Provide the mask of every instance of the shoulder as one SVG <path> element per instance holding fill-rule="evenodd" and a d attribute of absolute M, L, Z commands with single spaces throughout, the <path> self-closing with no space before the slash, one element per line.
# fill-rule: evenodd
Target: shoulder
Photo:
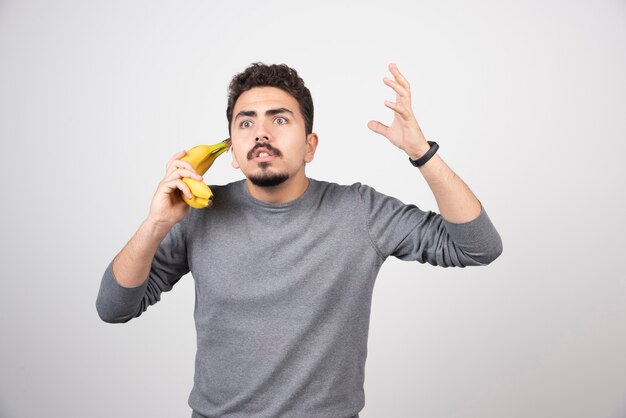
<path fill-rule="evenodd" d="M 315 180 L 316 184 L 316 193 L 320 201 L 325 204 L 329 204 L 336 208 L 342 206 L 353 213 L 366 208 L 372 204 L 372 201 L 377 201 L 386 196 L 378 192 L 371 186 L 358 182 L 350 184 L 341 184 L 325 181 Z"/>
<path fill-rule="evenodd" d="M 318 193 L 331 196 L 340 197 L 350 197 L 354 198 L 369 191 L 374 190 L 372 187 L 360 182 L 356 182 L 351 184 L 340 184 L 323 180 L 309 179 L 316 184 L 316 188 Z"/>

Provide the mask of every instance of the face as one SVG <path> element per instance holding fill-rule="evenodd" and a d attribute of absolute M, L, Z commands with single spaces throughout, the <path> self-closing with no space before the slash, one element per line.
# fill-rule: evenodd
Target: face
<path fill-rule="evenodd" d="M 254 184 L 261 187 L 271 187 L 281 184 L 289 179 L 304 180 L 304 164 L 313 160 L 317 142 L 317 135 L 313 133 L 305 136 L 305 122 L 296 99 L 282 89 L 271 87 L 255 87 L 241 94 L 234 105 L 231 129 L 232 152 L 233 158 L 232 164 L 234 168 L 240 168 L 246 177 Z"/>

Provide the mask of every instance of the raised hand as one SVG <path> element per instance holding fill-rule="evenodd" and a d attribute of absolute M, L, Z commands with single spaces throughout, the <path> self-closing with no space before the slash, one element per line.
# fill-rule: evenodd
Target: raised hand
<path fill-rule="evenodd" d="M 413 160 L 417 159 L 427 152 L 430 146 L 427 142 L 413 113 L 411 102 L 410 84 L 400 72 L 395 64 L 389 64 L 389 69 L 394 77 L 394 81 L 385 76 L 382 81 L 396 92 L 396 101 L 394 102 L 387 100 L 383 103 L 388 107 L 394 111 L 394 118 L 391 125 L 388 126 L 378 121 L 372 120 L 368 122 L 368 128 L 377 133 L 387 138 L 392 144 L 406 152 Z"/>

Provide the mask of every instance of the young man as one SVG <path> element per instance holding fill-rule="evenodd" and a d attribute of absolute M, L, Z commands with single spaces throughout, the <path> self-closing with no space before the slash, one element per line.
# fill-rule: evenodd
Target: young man
<path fill-rule="evenodd" d="M 180 178 L 189 177 L 201 179 L 188 163 L 180 160 L 184 151 L 173 156 L 151 202 L 149 215 L 132 238 L 108 266 L 102 278 L 96 306 L 101 319 L 108 322 L 125 322 L 140 315 L 189 271 L 196 283 L 195 323 L 198 335 L 194 386 L 189 398 L 194 417 L 355 417 L 364 406 L 363 386 L 372 291 L 379 269 L 388 256 L 446 267 L 485 265 L 497 258 L 502 250 L 502 241 L 479 201 L 461 179 L 436 155 L 437 145 L 425 139 L 412 112 L 409 83 L 392 63 L 389 68 L 395 79 L 383 79 L 396 93 L 396 102 L 384 102 L 395 114 L 390 127 L 371 120 L 368 126 L 405 152 L 424 177 L 435 196 L 440 212 L 423 211 L 359 183 L 346 186 L 305 177 L 305 164 L 313 160 L 319 137 L 312 132 L 313 106 L 311 95 L 296 71 L 286 66 L 254 64 L 231 80 L 227 116 L 232 144 L 232 165 L 242 171 L 246 179 L 213 188 L 215 199 L 211 209 L 190 209 L 179 196 L 190 191 Z"/>

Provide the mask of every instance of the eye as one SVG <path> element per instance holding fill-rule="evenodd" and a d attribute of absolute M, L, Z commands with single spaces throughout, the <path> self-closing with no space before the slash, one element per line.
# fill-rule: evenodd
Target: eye
<path fill-rule="evenodd" d="M 287 123 L 287 119 L 283 117 L 278 117 L 273 120 L 279 124 L 283 124 Z"/>
<path fill-rule="evenodd" d="M 245 121 L 241 122 L 239 126 L 242 128 L 246 128 L 250 126 L 251 125 L 245 125 L 251 123 L 249 120 L 243 120 Z"/>

